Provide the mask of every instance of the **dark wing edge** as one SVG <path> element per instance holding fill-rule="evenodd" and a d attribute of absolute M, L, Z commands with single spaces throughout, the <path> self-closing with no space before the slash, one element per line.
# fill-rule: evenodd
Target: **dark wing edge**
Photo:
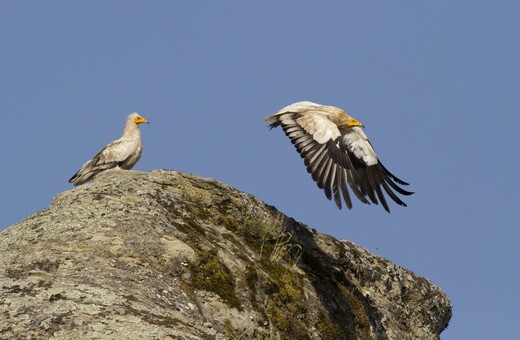
<path fill-rule="evenodd" d="M 385 197 L 384 192 L 398 205 L 407 206 L 395 193 L 408 196 L 414 193 L 403 189 L 398 185 L 410 185 L 394 175 L 378 160 L 377 164 L 368 166 L 349 151 L 342 138 L 332 139 L 323 144 L 319 143 L 295 121 L 300 113 L 294 112 L 284 112 L 284 120 L 277 118 L 269 126 L 271 130 L 281 125 L 285 133 L 303 159 L 308 172 L 319 188 L 323 190 L 326 197 L 330 200 L 334 199 L 336 206 L 341 210 L 343 200 L 348 208 L 352 209 L 352 201 L 348 188 L 349 187 L 356 197 L 364 204 L 381 204 L 386 211 L 390 213 L 390 209 Z"/>
<path fill-rule="evenodd" d="M 94 178 L 96 175 L 105 170 L 116 168 L 118 166 L 126 160 L 101 163 L 101 158 L 103 151 L 111 145 L 109 144 L 99 151 L 93 158 L 83 165 L 81 169 L 77 171 L 75 175 L 70 178 L 68 182 L 76 185 L 80 185 L 85 183 Z"/>
<path fill-rule="evenodd" d="M 362 178 L 362 185 L 363 193 L 371 199 L 372 203 L 377 204 L 381 201 L 381 204 L 387 212 L 390 212 L 389 206 L 381 189 L 381 186 L 388 196 L 397 204 L 401 206 L 408 206 L 396 194 L 393 190 L 402 195 L 408 196 L 414 193 L 403 189 L 398 185 L 407 185 L 409 184 L 401 180 L 387 170 L 379 160 L 376 165 L 368 166 L 364 166 L 356 168 L 359 177 Z M 351 157 L 355 157 L 352 154 Z"/>
<path fill-rule="evenodd" d="M 323 144 L 319 143 L 299 125 L 296 123 L 297 113 L 293 113 L 292 119 L 284 119 L 284 123 L 278 120 L 271 124 L 270 129 L 281 125 L 284 131 L 296 148 L 301 157 L 304 159 L 304 163 L 308 171 L 318 187 L 324 191 L 326 197 L 331 201 L 334 196 L 334 202 L 339 209 L 342 209 L 342 198 L 348 208 L 352 209 L 352 201 L 347 186 L 347 182 L 350 186 L 352 191 L 361 202 L 368 204 L 368 202 L 358 186 L 354 184 L 359 181 L 357 172 L 353 171 L 353 166 L 347 153 L 346 148 L 340 136 L 335 140 L 330 140 Z"/>

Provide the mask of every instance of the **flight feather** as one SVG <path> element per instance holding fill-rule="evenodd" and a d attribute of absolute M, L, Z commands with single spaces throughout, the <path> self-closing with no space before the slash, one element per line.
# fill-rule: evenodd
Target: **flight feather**
<path fill-rule="evenodd" d="M 283 108 L 275 114 L 266 117 L 262 121 L 270 122 L 270 128 L 281 126 L 304 160 L 304 164 L 319 188 L 323 190 L 329 200 L 333 198 L 337 206 L 341 209 L 343 201 L 350 210 L 352 203 L 349 190 L 362 202 L 367 204 L 380 202 L 386 211 L 390 211 L 384 193 L 399 205 L 407 206 L 396 194 L 409 195 L 413 193 L 403 189 L 398 185 L 409 185 L 388 171 L 379 160 L 370 142 L 362 129 L 363 125 L 340 108 L 305 101 L 295 103 Z"/>

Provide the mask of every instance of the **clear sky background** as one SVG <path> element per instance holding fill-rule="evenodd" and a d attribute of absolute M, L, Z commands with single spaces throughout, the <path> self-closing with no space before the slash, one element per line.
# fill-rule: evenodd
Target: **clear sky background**
<path fill-rule="evenodd" d="M 216 179 L 252 194 L 318 231 L 351 241 L 425 277 L 444 289 L 452 300 L 454 316 L 442 339 L 518 339 L 520 288 L 519 126 L 520 90 L 520 2 L 516 1 L 165 1 L 12 1 L 0 1 L 0 101 L 1 123 L 0 230 L 48 206 L 55 195 L 73 187 L 66 181 L 105 144 L 119 137 L 127 114 L 137 110 L 152 123 L 141 127 L 145 152 L 135 170 L 173 169 Z M 313 183 L 294 147 L 280 129 L 270 130 L 258 120 L 300 99 L 339 106 L 366 125 L 365 130 L 383 163 L 397 176 L 409 182 L 414 195 L 405 199 L 409 206 L 404 208 L 391 203 L 391 215 L 380 206 L 365 206 L 355 200 L 353 209 L 339 211 Z"/>

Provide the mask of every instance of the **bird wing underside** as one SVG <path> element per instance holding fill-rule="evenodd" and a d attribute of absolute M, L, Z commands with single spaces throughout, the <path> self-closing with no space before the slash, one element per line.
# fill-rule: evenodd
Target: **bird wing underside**
<path fill-rule="evenodd" d="M 342 142 L 339 133 L 329 132 L 329 137 L 327 141 L 323 139 L 324 134 L 317 136 L 323 141 L 320 144 L 309 131 L 313 131 L 311 126 L 307 125 L 307 130 L 299 124 L 297 114 L 292 116 L 286 115 L 280 123 L 285 133 L 290 139 L 303 159 L 308 171 L 320 189 L 324 190 L 325 195 L 329 200 L 333 197 L 337 206 L 341 209 L 343 200 L 350 209 L 352 206 L 352 201 L 347 187 L 347 183 L 349 184 L 353 193 L 364 203 L 369 203 L 355 184 L 355 179 L 356 173 L 352 171 L 353 167 Z M 329 123 L 333 125 L 329 128 L 335 128 L 335 124 Z M 338 136 L 334 139 L 333 140 L 333 136 Z"/>
<path fill-rule="evenodd" d="M 343 200 L 349 209 L 353 206 L 348 187 L 361 202 L 367 204 L 380 202 L 386 211 L 390 211 L 382 190 L 394 201 L 399 205 L 407 206 L 395 193 L 394 190 L 403 195 L 413 194 L 403 189 L 396 184 L 404 185 L 408 184 L 393 175 L 376 159 L 374 165 L 368 165 L 360 154 L 356 155 L 344 141 L 336 125 L 323 116 L 319 117 L 313 117 L 306 115 L 304 120 L 299 113 L 283 113 L 270 127 L 281 125 L 285 133 L 290 139 L 303 159 L 307 169 L 319 188 L 323 190 L 329 200 L 333 198 L 337 206 L 341 209 Z M 368 140 L 366 141 L 371 149 Z"/>

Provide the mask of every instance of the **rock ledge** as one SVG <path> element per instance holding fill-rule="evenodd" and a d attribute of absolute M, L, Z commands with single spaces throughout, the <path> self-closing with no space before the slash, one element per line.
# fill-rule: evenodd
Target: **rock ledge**
<path fill-rule="evenodd" d="M 432 283 L 352 243 L 321 234 L 286 216 L 252 196 L 238 191 L 220 182 L 173 171 L 157 170 L 147 173 L 132 171 L 108 171 L 99 175 L 94 182 L 57 195 L 50 206 L 0 233 L 0 339 L 69 339 L 215 339 L 437 339 L 451 318 L 451 305 L 445 293 Z"/>

